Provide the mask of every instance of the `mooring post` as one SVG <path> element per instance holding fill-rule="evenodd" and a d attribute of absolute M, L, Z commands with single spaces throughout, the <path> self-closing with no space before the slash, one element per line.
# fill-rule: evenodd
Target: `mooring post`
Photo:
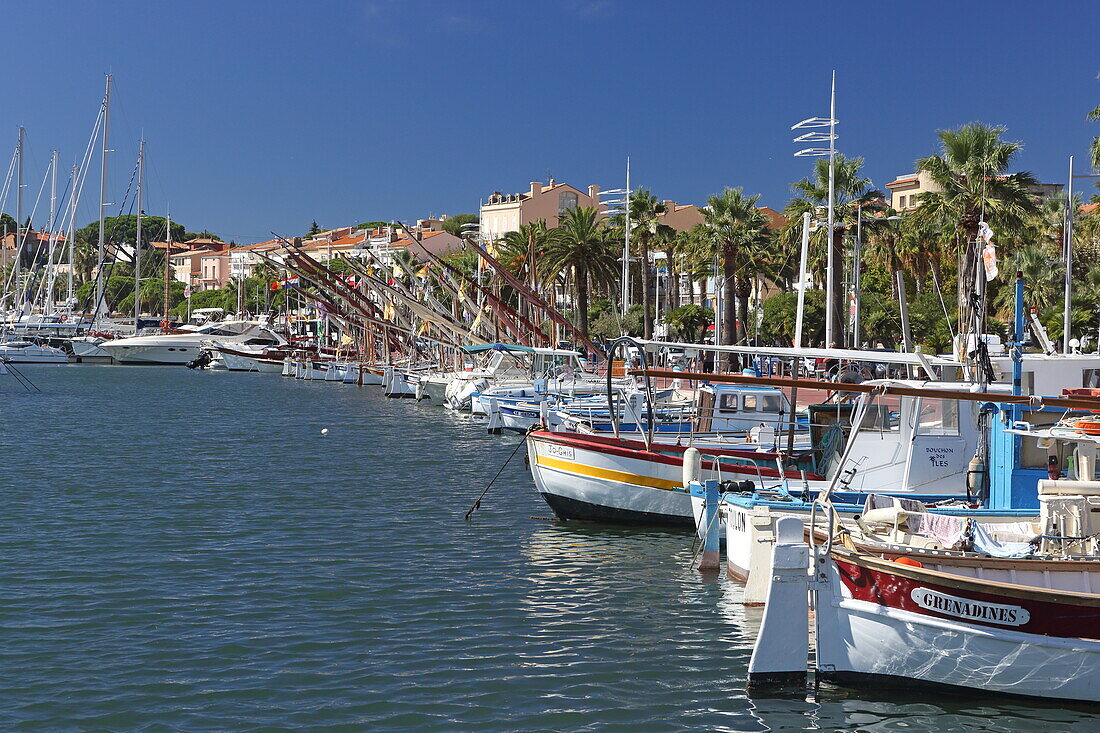
<path fill-rule="evenodd" d="M 718 481 L 714 479 L 709 479 L 704 482 L 705 494 L 703 549 L 698 567 L 702 571 L 716 571 L 720 569 L 719 536 L 720 531 L 718 506 L 720 499 L 720 494 Z"/>

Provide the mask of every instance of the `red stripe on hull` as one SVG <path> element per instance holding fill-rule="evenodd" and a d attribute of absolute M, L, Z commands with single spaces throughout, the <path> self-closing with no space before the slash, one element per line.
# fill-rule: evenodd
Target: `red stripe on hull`
<path fill-rule="evenodd" d="M 886 607 L 987 628 L 1020 632 L 1052 637 L 1100 640 L 1100 608 L 1087 605 L 1074 605 L 1004 594 L 983 593 L 965 587 L 965 578 L 958 586 L 932 583 L 883 572 L 834 558 L 842 581 L 853 598 Z M 940 612 L 937 608 L 954 609 L 953 613 Z M 972 601 L 970 606 L 959 602 Z M 1022 618 L 1028 619 L 1023 623 L 1017 623 Z M 1025 614 L 1011 609 L 1021 609 Z"/>
<path fill-rule="evenodd" d="M 562 445 L 567 445 L 606 454 L 666 464 L 680 467 L 683 463 L 683 453 L 689 446 L 671 444 L 653 443 L 654 450 L 646 451 L 644 442 L 612 437 L 545 431 L 535 431 L 529 436 Z M 775 462 L 776 453 L 722 448 L 704 447 L 699 450 L 705 454 L 750 459 L 759 463 L 763 461 Z M 723 462 L 721 469 L 723 473 L 743 473 L 757 476 L 757 469 L 750 465 L 738 466 Z M 778 469 L 761 466 L 760 473 L 763 477 L 778 478 Z M 787 469 L 784 476 L 789 479 L 801 479 L 801 473 Z M 810 480 L 824 480 L 824 476 L 814 473 L 807 473 L 806 478 Z M 703 460 L 703 467 L 709 470 L 718 470 L 713 462 Z"/>

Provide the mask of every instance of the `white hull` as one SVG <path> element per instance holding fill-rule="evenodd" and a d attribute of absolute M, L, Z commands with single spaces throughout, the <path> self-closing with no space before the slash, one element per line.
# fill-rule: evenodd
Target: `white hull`
<path fill-rule="evenodd" d="M 559 517 L 567 519 L 591 519 L 632 523 L 651 523 L 691 527 L 693 523 L 690 497 L 681 487 L 683 470 L 679 466 L 608 455 L 572 446 L 560 446 L 532 435 L 528 440 L 528 452 L 530 467 L 536 488 Z"/>
<path fill-rule="evenodd" d="M 926 615 L 852 598 L 839 578 L 836 564 L 829 562 L 829 580 L 818 589 L 815 619 L 818 667 L 821 674 L 841 679 L 851 675 L 870 675 L 948 685 L 968 689 L 1067 700 L 1100 701 L 1100 641 L 1049 636 L 981 625 Z"/>

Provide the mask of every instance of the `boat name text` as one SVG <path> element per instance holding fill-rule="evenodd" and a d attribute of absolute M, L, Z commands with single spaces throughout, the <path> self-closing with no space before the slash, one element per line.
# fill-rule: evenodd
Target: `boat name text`
<path fill-rule="evenodd" d="M 953 596 L 918 586 L 911 591 L 911 598 L 920 607 L 943 614 L 960 618 L 1009 626 L 1020 626 L 1030 622 L 1030 612 L 1019 606 L 998 604 Z"/>

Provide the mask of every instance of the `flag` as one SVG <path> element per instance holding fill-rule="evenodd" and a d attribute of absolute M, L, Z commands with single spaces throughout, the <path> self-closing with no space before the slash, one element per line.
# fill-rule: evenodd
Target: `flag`
<path fill-rule="evenodd" d="M 280 281 L 277 280 L 270 283 L 270 291 L 278 291 L 283 287 Z"/>
<path fill-rule="evenodd" d="M 186 298 L 190 298 L 192 293 L 191 287 L 189 284 L 185 286 L 184 293 L 184 297 Z"/>
<path fill-rule="evenodd" d="M 987 244 L 989 244 L 993 237 L 993 231 L 985 221 L 979 222 L 978 237 Z"/>
<path fill-rule="evenodd" d="M 982 256 L 986 279 L 987 282 L 991 281 L 997 277 L 999 273 L 995 248 L 993 244 L 987 244 L 982 253 Z"/>

